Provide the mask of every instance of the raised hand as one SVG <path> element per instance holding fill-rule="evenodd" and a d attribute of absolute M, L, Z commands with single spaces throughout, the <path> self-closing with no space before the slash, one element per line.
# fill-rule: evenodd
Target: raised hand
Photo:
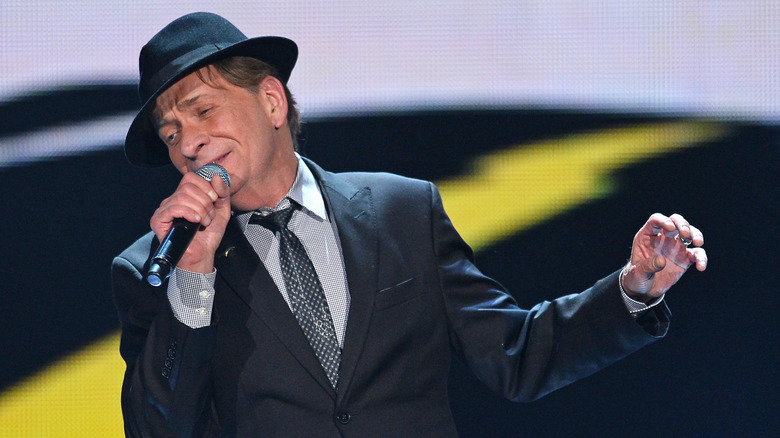
<path fill-rule="evenodd" d="M 679 214 L 672 214 L 670 217 L 657 213 L 652 215 L 635 236 L 633 241 L 631 257 L 621 276 L 621 284 L 627 295 L 638 301 L 649 302 L 663 296 L 682 276 L 690 266 L 695 265 L 699 271 L 705 271 L 708 260 L 705 250 L 701 247 L 704 242 L 703 234 Z"/>

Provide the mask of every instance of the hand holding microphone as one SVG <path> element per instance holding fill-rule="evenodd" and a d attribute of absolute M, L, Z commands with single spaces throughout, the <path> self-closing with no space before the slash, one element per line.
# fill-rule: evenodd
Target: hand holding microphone
<path fill-rule="evenodd" d="M 203 270 L 206 265 L 213 267 L 214 252 L 221 239 L 230 216 L 229 193 L 227 189 L 230 185 L 230 177 L 226 170 L 218 164 L 207 164 L 193 173 L 185 174 L 175 193 L 170 197 L 163 201 L 153 216 L 151 222 L 152 227 L 159 238 L 165 234 L 156 253 L 151 260 L 146 279 L 152 286 L 160 286 L 182 259 L 192 242 L 194 247 L 188 255 L 187 265 L 199 265 Z M 202 233 L 196 245 L 192 241 L 202 226 Z M 212 182 L 214 176 L 219 176 L 218 180 L 223 183 Z"/>

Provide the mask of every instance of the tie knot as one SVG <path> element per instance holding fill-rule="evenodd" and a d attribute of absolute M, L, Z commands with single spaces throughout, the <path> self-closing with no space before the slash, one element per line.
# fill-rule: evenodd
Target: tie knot
<path fill-rule="evenodd" d="M 249 223 L 252 224 L 258 224 L 274 232 L 281 231 L 286 228 L 296 207 L 292 205 L 280 210 L 269 212 L 255 212 L 251 217 Z"/>

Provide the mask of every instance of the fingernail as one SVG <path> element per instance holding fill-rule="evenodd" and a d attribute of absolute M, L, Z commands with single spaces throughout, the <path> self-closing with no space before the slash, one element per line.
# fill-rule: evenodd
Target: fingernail
<path fill-rule="evenodd" d="M 218 199 L 218 196 L 217 194 L 214 190 L 210 190 L 208 194 L 213 203 L 214 202 Z"/>

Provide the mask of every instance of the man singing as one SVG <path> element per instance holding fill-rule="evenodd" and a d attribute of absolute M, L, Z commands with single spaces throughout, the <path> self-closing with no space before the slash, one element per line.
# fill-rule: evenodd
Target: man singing
<path fill-rule="evenodd" d="M 180 184 L 151 216 L 151 230 L 114 260 L 112 271 L 114 292 L 122 328 L 121 355 L 128 364 L 121 397 L 127 436 L 445 437 L 458 435 L 448 404 L 447 379 L 451 360 L 459 356 L 489 388 L 512 400 L 532 400 L 594 372 L 665 335 L 670 318 L 663 296 L 691 266 L 704 271 L 707 262 L 702 233 L 678 215 L 653 214 L 635 236 L 628 264 L 581 293 L 522 310 L 502 286 L 476 269 L 472 251 L 451 225 L 434 184 L 389 174 L 329 172 L 295 152 L 299 121 L 296 105 L 286 84 L 297 58 L 297 45 L 284 37 L 247 38 L 223 17 L 199 12 L 175 20 L 155 35 L 141 51 L 139 89 L 143 105 L 127 133 L 125 148 L 129 161 L 142 167 L 172 163 L 182 175 Z M 157 288 L 144 280 L 151 257 L 178 218 L 201 225 L 170 277 Z M 205 179 L 194 172 L 213 162 L 225 168 L 231 181 L 229 186 L 220 178 Z M 521 295 L 524 285 L 512 285 Z"/>

